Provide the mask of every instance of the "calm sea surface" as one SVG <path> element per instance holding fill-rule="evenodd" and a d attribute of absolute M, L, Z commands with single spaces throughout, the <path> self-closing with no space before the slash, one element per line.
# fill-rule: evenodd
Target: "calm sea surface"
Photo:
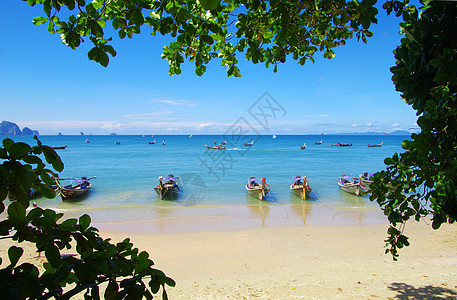
<path fill-rule="evenodd" d="M 288 211 L 295 211 L 299 214 L 324 214 L 332 210 L 363 211 L 368 214 L 372 211 L 379 211 L 377 204 L 369 201 L 368 196 L 358 197 L 342 192 L 337 185 L 338 177 L 344 173 L 349 174 L 372 173 L 384 168 L 383 159 L 397 152 L 403 152 L 400 143 L 408 136 L 391 136 L 317 135 L 293 136 L 279 135 L 274 139 L 269 135 L 258 138 L 252 147 L 241 146 L 248 140 L 242 136 L 230 141 L 221 136 L 197 135 L 192 137 L 175 135 L 161 136 L 85 136 L 39 136 L 45 145 L 56 146 L 69 145 L 65 150 L 57 150 L 65 166 L 60 178 L 81 177 L 98 177 L 92 181 L 92 189 L 88 195 L 76 201 L 62 202 L 60 198 L 48 199 L 41 197 L 33 199 L 40 207 L 59 210 L 72 217 L 88 212 L 96 222 L 143 220 L 194 214 L 215 215 L 237 215 L 235 207 L 251 207 L 254 216 L 257 208 L 262 207 L 261 215 L 270 207 L 288 207 Z M 173 201 L 159 199 L 153 188 L 158 182 L 158 177 L 169 174 L 181 177 L 179 183 L 182 189 L 177 200 Z M 244 186 L 250 176 L 265 177 L 272 190 L 268 201 L 261 201 L 247 196 Z M 310 197 L 305 202 L 290 193 L 289 187 L 295 175 L 306 175 L 313 190 Z M 220 143 L 227 140 L 226 151 L 205 150 L 204 144 Z M 30 137 L 14 137 L 14 141 L 25 141 L 32 145 L 37 145 Z M 352 143 L 353 147 L 331 147 L 330 143 Z M 368 148 L 368 143 L 382 143 L 382 148 Z M 305 150 L 299 150 L 303 142 L 308 146 Z M 313 144 L 320 140 L 324 142 L 320 145 Z M 155 139 L 155 145 L 147 143 Z M 163 140 L 167 145 L 160 145 Z"/>

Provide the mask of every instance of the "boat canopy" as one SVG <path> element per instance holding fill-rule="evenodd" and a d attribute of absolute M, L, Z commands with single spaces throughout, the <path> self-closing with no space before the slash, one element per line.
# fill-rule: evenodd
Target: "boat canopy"
<path fill-rule="evenodd" d="M 298 182 L 303 180 L 303 177 L 300 177 L 298 176 L 294 178 L 294 182 Z"/>
<path fill-rule="evenodd" d="M 249 183 L 252 183 L 256 181 L 260 181 L 261 179 L 251 177 L 250 179 L 249 177 Z"/>
<path fill-rule="evenodd" d="M 167 180 L 174 181 L 176 180 L 175 177 L 171 176 L 166 177 L 162 178 L 163 180 Z"/>
<path fill-rule="evenodd" d="M 349 180 L 358 179 L 356 176 L 346 175 L 345 176 L 341 176 L 340 178 L 345 180 Z"/>

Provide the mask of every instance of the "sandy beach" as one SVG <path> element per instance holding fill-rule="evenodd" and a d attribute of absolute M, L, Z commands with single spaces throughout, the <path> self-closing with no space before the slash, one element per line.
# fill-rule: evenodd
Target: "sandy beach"
<path fill-rule="evenodd" d="M 399 260 L 395 263 L 390 256 L 384 254 L 387 224 L 335 226 L 274 226 L 232 230 L 209 227 L 204 231 L 165 233 L 148 232 L 148 228 L 156 228 L 158 220 L 140 222 L 96 224 L 104 238 L 110 237 L 117 242 L 129 236 L 137 248 L 148 251 L 156 266 L 177 282 L 176 288 L 168 288 L 169 299 L 365 299 L 455 299 L 457 295 L 457 226 L 445 225 L 436 232 L 425 222 L 408 224 L 406 233 L 410 238 L 411 246 L 401 250 Z M 31 246 L 21 245 L 27 248 L 26 259 L 38 262 L 44 258 L 32 258 L 36 254 Z M 197 218 L 183 217 L 181 226 L 192 226 Z M 1 256 L 5 257 L 8 241 L 1 240 Z"/>

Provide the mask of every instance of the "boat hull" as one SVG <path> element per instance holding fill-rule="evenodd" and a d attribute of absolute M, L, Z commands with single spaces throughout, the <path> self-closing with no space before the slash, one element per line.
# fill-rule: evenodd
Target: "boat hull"
<path fill-rule="evenodd" d="M 291 185 L 290 188 L 293 193 L 301 199 L 304 200 L 309 196 L 312 190 L 312 188 L 308 186 L 309 187 L 305 188 L 305 192 L 302 185 L 294 185 L 296 186 Z"/>
<path fill-rule="evenodd" d="M 178 191 L 177 188 L 160 188 L 160 186 L 155 186 L 154 189 L 161 199 L 169 198 L 176 199 Z"/>
<path fill-rule="evenodd" d="M 58 188 L 59 193 L 63 201 L 80 197 L 85 194 L 89 191 L 91 187 L 91 183 L 88 183 L 84 185 L 80 185 L 70 188 L 66 188 L 64 187 Z"/>
<path fill-rule="evenodd" d="M 347 183 L 343 184 L 340 182 L 338 182 L 338 184 L 343 191 L 353 194 L 357 196 L 360 196 L 366 189 L 361 186 L 360 184 L 356 183 Z"/>
<path fill-rule="evenodd" d="M 245 187 L 248 194 L 260 200 L 266 199 L 265 198 L 268 193 L 269 193 L 270 189 L 266 187 L 265 187 L 262 189 L 261 187 L 255 188 L 249 188 L 247 184 Z"/>

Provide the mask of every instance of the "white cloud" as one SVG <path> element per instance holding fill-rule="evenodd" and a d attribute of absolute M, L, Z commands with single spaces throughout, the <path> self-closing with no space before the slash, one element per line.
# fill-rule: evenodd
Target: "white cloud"
<path fill-rule="evenodd" d="M 119 129 L 123 128 L 123 124 L 119 123 L 106 123 L 102 125 L 101 128 L 104 129 L 112 130 Z"/>
<path fill-rule="evenodd" d="M 163 110 L 159 111 L 148 113 L 131 114 L 121 115 L 122 118 L 131 119 L 149 119 L 153 118 L 155 119 L 166 116 L 170 116 L 168 115 L 175 113 L 172 111 L 166 110 Z"/>
<path fill-rule="evenodd" d="M 318 116 L 322 118 L 323 117 L 329 117 L 329 115 L 327 114 L 322 114 Z"/>
<path fill-rule="evenodd" d="M 373 126 L 373 123 L 369 122 L 365 125 L 369 127 Z"/>
<path fill-rule="evenodd" d="M 191 102 L 187 100 L 172 100 L 161 99 L 157 100 L 151 100 L 151 102 L 154 102 L 163 103 L 175 106 L 186 106 L 193 107 L 197 105 L 199 103 L 193 102 Z"/>
<path fill-rule="evenodd" d="M 356 123 L 354 123 L 350 126 L 354 127 L 358 127 L 358 124 Z"/>
<path fill-rule="evenodd" d="M 197 128 L 200 129 L 207 127 L 212 125 L 212 123 L 202 123 L 198 125 Z"/>
<path fill-rule="evenodd" d="M 391 125 L 394 127 L 398 127 L 401 125 L 399 123 L 395 123 Z"/>

